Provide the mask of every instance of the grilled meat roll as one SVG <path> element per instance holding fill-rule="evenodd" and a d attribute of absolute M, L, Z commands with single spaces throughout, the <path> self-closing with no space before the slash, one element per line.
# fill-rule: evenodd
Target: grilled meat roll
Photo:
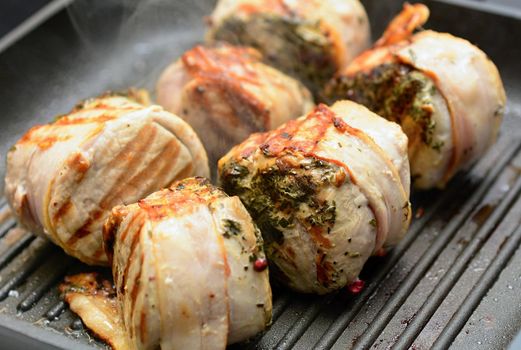
<path fill-rule="evenodd" d="M 313 102 L 309 91 L 297 81 L 260 62 L 260 55 L 256 50 L 226 45 L 210 48 L 198 46 L 188 51 L 176 62 L 171 65 L 164 71 L 157 84 L 157 102 L 173 113 L 179 115 L 191 125 L 201 138 L 208 152 L 211 164 L 215 164 L 231 147 L 247 138 L 253 132 L 270 130 L 290 119 L 296 118 L 313 109 Z"/>
<path fill-rule="evenodd" d="M 20 223 L 34 232 L 49 238 L 71 255 L 89 264 L 107 264 L 107 259 L 103 250 L 101 231 L 103 223 L 113 206 L 137 200 L 156 190 L 169 185 L 175 180 L 196 174 L 207 176 L 209 172 L 206 154 L 197 136 L 187 123 L 158 106 L 145 106 L 123 96 L 108 95 L 87 101 L 73 109 L 68 115 L 62 116 L 53 123 L 31 128 L 16 144 L 7 155 L 7 172 L 5 180 L 6 196 Z"/>
<path fill-rule="evenodd" d="M 330 82 L 323 93 L 328 102 L 347 98 L 365 105 L 378 114 L 401 125 L 409 140 L 409 158 L 411 162 L 411 171 L 415 187 L 422 189 L 444 186 L 459 170 L 468 168 L 494 143 L 502 120 L 506 97 L 498 70 L 482 51 L 467 41 L 448 34 L 426 30 L 413 34 L 414 30 L 426 22 L 430 11 L 423 5 L 405 5 L 402 13 L 395 18 L 374 48 L 362 54 L 337 77 Z"/>
<path fill-rule="evenodd" d="M 232 0 L 220 0 L 210 18 L 210 26 L 207 36 L 208 41 L 221 40 L 236 44 L 251 46 L 260 50 L 268 63 L 297 78 L 315 93 L 319 91 L 330 78 L 358 54 L 369 46 L 370 32 L 368 20 L 365 10 L 358 0 Z"/>
<path fill-rule="evenodd" d="M 271 292 L 268 276 L 267 264 L 263 251 L 261 235 L 238 197 L 229 197 L 222 191 L 201 178 L 190 178 L 176 183 L 168 189 L 157 192 L 134 204 L 115 207 L 104 228 L 104 235 L 107 251 L 112 260 L 113 274 L 124 323 L 130 338 L 131 347 L 138 349 L 224 349 L 226 344 L 244 340 L 263 330 L 271 319 Z"/>
<path fill-rule="evenodd" d="M 265 241 L 266 252 L 274 273 L 280 281 L 300 292 L 323 294 L 340 288 L 356 280 L 367 259 L 382 248 L 395 245 L 405 234 L 410 220 L 409 187 L 409 168 L 407 156 L 407 138 L 398 125 L 381 118 L 364 107 L 349 101 L 340 101 L 330 107 L 321 104 L 308 115 L 289 122 L 271 132 L 255 134 L 233 149 L 219 161 L 219 180 L 227 193 L 239 196 L 260 228 Z"/>

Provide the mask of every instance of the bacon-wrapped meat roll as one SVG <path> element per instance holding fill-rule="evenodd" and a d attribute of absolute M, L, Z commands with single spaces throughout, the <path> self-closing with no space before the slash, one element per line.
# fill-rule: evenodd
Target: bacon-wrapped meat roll
<path fill-rule="evenodd" d="M 170 184 L 175 180 L 196 174 L 205 176 L 209 173 L 206 154 L 197 136 L 187 123 L 158 106 L 145 106 L 123 96 L 110 95 L 84 102 L 67 115 L 62 116 L 53 123 L 32 128 L 17 142 L 7 156 L 6 194 L 9 202 L 20 223 L 36 233 L 44 235 L 60 246 L 69 254 L 89 264 L 107 264 L 107 259 L 103 250 L 101 230 L 104 222 L 113 206 L 134 201 Z"/>
<path fill-rule="evenodd" d="M 220 45 L 212 48 L 198 46 L 188 51 L 176 62 L 171 65 L 164 71 L 157 84 L 157 101 L 168 110 L 186 120 L 195 130 L 201 138 L 208 152 L 211 164 L 215 164 L 231 147 L 247 138 L 251 133 L 270 130 L 291 119 L 296 118 L 310 111 L 314 105 L 311 96 L 305 87 L 294 79 L 260 62 L 260 55 L 255 49 Z"/>
<path fill-rule="evenodd" d="M 228 344 L 244 340 L 263 330 L 271 319 L 271 294 L 266 260 L 264 256 L 260 233 L 238 197 L 229 197 L 222 191 L 201 178 L 190 178 L 176 183 L 169 188 L 153 194 L 135 204 L 115 207 L 104 228 L 104 237 L 108 254 L 112 261 L 113 274 L 122 315 L 131 347 L 137 349 L 224 349 Z"/>
<path fill-rule="evenodd" d="M 266 252 L 275 275 L 283 282 L 297 291 L 322 294 L 335 290 L 355 281 L 367 259 L 382 248 L 395 245 L 405 234 L 410 220 L 409 187 L 409 168 L 407 156 L 407 138 L 398 125 L 376 115 L 363 106 L 347 101 L 341 101 L 330 107 L 320 105 L 308 115 L 289 122 L 273 131 L 254 135 L 233 149 L 219 161 L 219 180 L 227 193 L 239 196 L 260 228 L 265 241 Z"/>
<path fill-rule="evenodd" d="M 370 34 L 369 25 L 366 13 L 361 3 L 357 0 L 220 0 L 210 18 L 210 28 L 206 38 L 211 41 L 220 40 L 254 47 L 260 50 L 268 63 L 297 78 L 315 93 L 340 69 L 369 46 Z"/>
<path fill-rule="evenodd" d="M 402 13 L 395 18 L 374 48 L 362 54 L 341 74 L 330 82 L 324 92 L 325 99 L 331 102 L 337 99 L 350 99 L 365 105 L 378 114 L 401 125 L 409 140 L 409 158 L 411 162 L 411 171 L 415 187 L 425 189 L 436 187 L 443 188 L 455 173 L 470 166 L 494 143 L 502 120 L 506 97 L 500 76 L 496 67 L 480 49 L 463 39 L 448 34 L 425 30 L 413 35 L 413 31 L 426 22 L 430 11 L 423 5 L 406 5 Z"/>

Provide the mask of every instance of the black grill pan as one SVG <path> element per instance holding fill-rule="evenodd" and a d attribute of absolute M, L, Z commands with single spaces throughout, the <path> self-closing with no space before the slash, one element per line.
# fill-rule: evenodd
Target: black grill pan
<path fill-rule="evenodd" d="M 431 10 L 430 28 L 464 37 L 479 45 L 498 65 L 505 83 L 509 99 L 506 117 L 498 143 L 468 173 L 457 176 L 444 191 L 432 191 L 414 194 L 412 200 L 415 216 L 409 233 L 403 241 L 385 257 L 372 258 L 361 275 L 367 286 L 356 296 L 343 292 L 323 297 L 297 295 L 274 285 L 274 323 L 268 331 L 247 344 L 234 345 L 232 349 L 429 349 L 506 349 L 521 327 L 521 252 L 518 248 L 521 240 L 521 47 L 518 42 L 521 35 L 521 10 L 519 4 L 509 0 L 483 1 L 426 1 Z M 61 10 L 0 53 L 0 153 L 3 158 L 11 145 L 32 125 L 51 121 L 53 116 L 68 111 L 80 99 L 96 95 L 106 90 L 119 90 L 131 86 L 152 88 L 161 70 L 172 60 L 201 39 L 204 32 L 202 17 L 210 13 L 213 1 L 127 0 L 75 0 Z M 57 286 L 65 275 L 93 269 L 76 262 L 46 241 L 28 234 L 16 235 L 6 232 L 16 224 L 11 218 L 0 225 L 0 349 L 106 349 L 105 345 L 94 339 L 59 298 Z M 374 34 L 379 35 L 392 16 L 401 9 L 401 0 L 365 0 L 365 5 L 370 16 Z M 5 172 L 5 157 L 0 166 L 0 178 Z M 0 202 L 0 215 L 7 208 L 5 202 Z"/>

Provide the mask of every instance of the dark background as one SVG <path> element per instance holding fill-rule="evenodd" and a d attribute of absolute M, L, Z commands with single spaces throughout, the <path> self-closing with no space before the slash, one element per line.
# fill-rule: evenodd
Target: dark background
<path fill-rule="evenodd" d="M 1 37 L 13 29 L 24 20 L 52 1 L 50 0 L 0 0 L 0 37 Z"/>

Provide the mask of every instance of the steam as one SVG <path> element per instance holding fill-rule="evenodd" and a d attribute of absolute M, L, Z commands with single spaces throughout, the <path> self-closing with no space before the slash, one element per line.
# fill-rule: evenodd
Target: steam
<path fill-rule="evenodd" d="M 76 30 L 86 42 L 93 43 L 97 42 L 100 34 L 109 35 L 115 35 L 118 39 L 135 37 L 152 29 L 161 31 L 170 29 L 178 23 L 185 23 L 192 26 L 196 23 L 202 23 L 201 13 L 209 12 L 212 6 L 212 1 L 196 0 L 197 1 L 183 0 L 104 0 L 100 1 L 84 0 L 75 0 L 68 8 L 68 13 Z M 111 33 L 106 32 L 106 27 L 111 27 Z"/>
<path fill-rule="evenodd" d="M 212 0 L 153 0 L 76 0 L 66 9 L 75 30 L 86 50 L 93 60 L 106 62 L 96 73 L 107 88 L 115 90 L 125 89 L 130 85 L 153 90 L 154 84 L 162 69 L 177 58 L 185 51 L 203 40 L 205 28 L 203 18 L 210 13 L 214 5 Z"/>

